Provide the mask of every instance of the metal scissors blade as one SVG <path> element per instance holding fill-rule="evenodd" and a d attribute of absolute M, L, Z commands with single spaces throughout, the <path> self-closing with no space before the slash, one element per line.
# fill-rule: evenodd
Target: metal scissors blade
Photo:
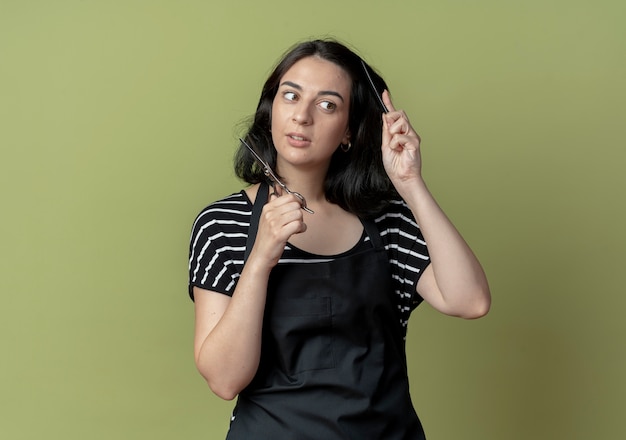
<path fill-rule="evenodd" d="M 280 186 L 286 193 L 291 194 L 298 198 L 300 200 L 301 208 L 306 212 L 307 212 L 313 215 L 314 211 L 307 207 L 306 201 L 300 193 L 292 191 L 279 179 L 270 167 L 256 152 L 250 145 L 241 138 L 239 138 L 240 142 L 248 148 L 248 149 L 262 168 L 264 173 L 271 181 L 273 188 L 276 185 Z"/>
<path fill-rule="evenodd" d="M 384 103 L 381 96 L 378 91 L 370 75 L 369 70 L 365 61 L 361 59 L 361 62 L 367 78 L 370 85 L 378 101 L 382 107 L 384 113 L 389 113 L 388 109 Z"/>

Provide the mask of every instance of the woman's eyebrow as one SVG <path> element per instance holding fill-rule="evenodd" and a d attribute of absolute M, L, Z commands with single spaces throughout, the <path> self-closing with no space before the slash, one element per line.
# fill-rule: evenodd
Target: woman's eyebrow
<path fill-rule="evenodd" d="M 330 95 L 338 97 L 342 102 L 346 102 L 345 101 L 342 95 L 335 91 L 329 90 L 323 90 L 318 92 L 318 96 L 321 96 Z M 296 89 L 297 90 L 301 91 L 303 90 L 301 86 L 297 84 L 290 81 L 285 81 L 280 84 L 280 86 L 288 86 Z"/>

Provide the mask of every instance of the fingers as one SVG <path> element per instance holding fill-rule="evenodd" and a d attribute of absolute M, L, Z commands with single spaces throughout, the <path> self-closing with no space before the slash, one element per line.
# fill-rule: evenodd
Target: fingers
<path fill-rule="evenodd" d="M 301 207 L 301 201 L 295 195 L 284 193 L 279 197 L 280 188 L 275 193 L 270 194 L 270 201 L 264 208 L 263 213 L 264 219 L 272 230 L 272 234 L 281 239 L 287 240 L 292 234 L 306 231 L 303 213 Z"/>
<path fill-rule="evenodd" d="M 286 244 L 292 235 L 306 231 L 306 224 L 304 223 L 303 214 L 299 200 L 295 196 L 285 193 L 279 197 L 278 194 L 272 193 L 269 201 L 263 208 L 259 222 L 258 233 L 250 256 L 257 261 L 262 261 L 270 267 L 276 266 L 283 252 Z"/>
<path fill-rule="evenodd" d="M 394 112 L 396 111 L 391 100 L 390 94 L 388 90 L 384 90 L 382 96 L 383 102 L 390 112 Z"/>
<path fill-rule="evenodd" d="M 383 145 L 387 145 L 394 150 L 410 145 L 414 148 L 418 148 L 421 142 L 421 138 L 413 128 L 406 114 L 403 110 L 397 110 L 393 104 L 388 90 L 385 90 L 382 95 L 383 101 L 389 110 L 389 113 L 383 115 Z"/>
<path fill-rule="evenodd" d="M 283 195 L 283 189 L 280 185 L 276 184 L 273 184 L 272 188 L 273 190 L 272 194 L 279 197 Z"/>
<path fill-rule="evenodd" d="M 388 90 L 385 90 L 382 95 L 383 101 L 389 110 L 389 113 L 382 115 L 387 126 L 389 134 L 392 136 L 397 135 L 408 135 L 413 131 L 407 115 L 403 110 L 396 110 L 391 100 Z"/>
<path fill-rule="evenodd" d="M 394 112 L 394 114 L 384 115 L 382 139 L 384 145 L 386 145 L 393 149 L 396 149 L 407 144 L 412 144 L 417 143 L 419 146 L 420 139 L 416 132 L 412 128 L 404 112 L 400 111 L 401 112 Z"/>

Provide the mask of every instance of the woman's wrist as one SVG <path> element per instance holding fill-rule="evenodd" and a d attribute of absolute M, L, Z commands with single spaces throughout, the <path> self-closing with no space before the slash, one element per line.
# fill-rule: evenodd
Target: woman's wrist
<path fill-rule="evenodd" d="M 434 202 L 433 197 L 424 180 L 420 176 L 408 182 L 408 181 L 403 182 L 402 185 L 397 185 L 396 189 L 402 198 L 407 204 L 416 216 L 417 216 L 419 208 L 430 202 Z"/>

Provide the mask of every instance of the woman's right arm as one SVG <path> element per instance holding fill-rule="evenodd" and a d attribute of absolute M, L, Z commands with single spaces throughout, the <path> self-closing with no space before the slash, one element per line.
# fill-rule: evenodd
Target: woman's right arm
<path fill-rule="evenodd" d="M 269 275 L 273 267 L 277 264 L 286 243 L 291 235 L 302 232 L 306 229 L 298 199 L 290 195 L 279 197 L 273 197 L 263 210 L 255 243 L 240 276 L 232 297 L 223 294 L 194 287 L 195 315 L 194 355 L 197 368 L 215 394 L 224 399 L 231 400 L 248 385 L 256 373 L 260 359 L 262 328 Z"/>

